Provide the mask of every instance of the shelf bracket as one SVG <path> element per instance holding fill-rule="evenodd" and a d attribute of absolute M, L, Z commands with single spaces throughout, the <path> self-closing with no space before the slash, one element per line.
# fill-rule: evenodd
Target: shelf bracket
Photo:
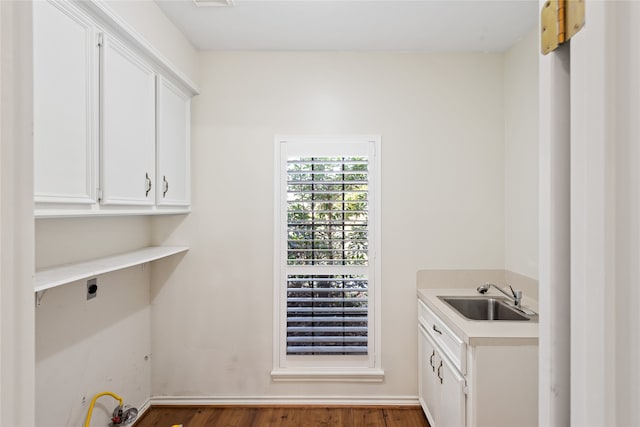
<path fill-rule="evenodd" d="M 36 291 L 35 294 L 35 304 L 36 308 L 41 306 L 43 297 L 47 290 L 46 289 L 44 290 Z"/>

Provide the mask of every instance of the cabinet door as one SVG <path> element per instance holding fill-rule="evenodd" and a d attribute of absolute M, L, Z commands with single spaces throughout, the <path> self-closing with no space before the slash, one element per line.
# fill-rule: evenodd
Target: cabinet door
<path fill-rule="evenodd" d="M 438 363 L 438 367 L 436 371 L 440 388 L 439 426 L 444 427 L 464 427 L 466 423 L 466 413 L 465 409 L 466 405 L 465 397 L 465 380 L 462 376 L 446 357 L 443 356 Z"/>
<path fill-rule="evenodd" d="M 98 91 L 97 78 L 98 52 L 96 36 L 91 21 L 68 4 L 37 0 L 33 5 L 33 68 L 34 148 L 34 197 L 36 202 L 86 204 L 95 203 L 97 157 L 97 99 Z"/>
<path fill-rule="evenodd" d="M 158 206 L 189 206 L 190 200 L 190 97 L 170 83 L 161 77 L 158 82 L 158 104 L 157 108 L 158 114 L 157 133 L 157 189 L 156 198 Z"/>
<path fill-rule="evenodd" d="M 419 325 L 419 400 L 427 418 L 431 426 L 437 426 L 436 420 L 438 419 L 438 415 L 440 387 L 439 381 L 436 376 L 436 370 L 439 360 L 435 346 L 422 325 Z"/>
<path fill-rule="evenodd" d="M 152 69 L 122 44 L 113 38 L 104 34 L 101 51 L 101 126 L 101 186 L 102 194 L 101 203 L 105 205 L 153 205 L 155 201 L 155 159 L 155 74 Z"/>

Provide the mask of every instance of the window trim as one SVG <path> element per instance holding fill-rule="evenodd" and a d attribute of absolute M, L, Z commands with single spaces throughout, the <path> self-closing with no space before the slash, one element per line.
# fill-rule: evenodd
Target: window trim
<path fill-rule="evenodd" d="M 384 380 L 381 358 L 381 316 L 380 217 L 381 186 L 380 151 L 381 137 L 377 135 L 339 135 L 335 136 L 277 135 L 274 138 L 274 267 L 273 290 L 273 367 L 271 375 L 273 381 L 330 381 L 353 382 L 380 382 Z M 286 316 L 283 320 L 284 307 L 286 307 L 286 292 L 282 292 L 282 285 L 285 281 L 286 273 L 283 258 L 287 253 L 283 253 L 282 224 L 282 183 L 286 178 L 286 152 L 285 145 L 289 143 L 302 144 L 321 143 L 331 145 L 354 143 L 366 143 L 373 144 L 373 158 L 368 161 L 373 173 L 370 173 L 369 192 L 373 199 L 369 206 L 370 211 L 369 230 L 369 255 L 371 277 L 369 287 L 369 306 L 373 319 L 369 319 L 369 354 L 365 356 L 295 356 L 286 354 Z"/>

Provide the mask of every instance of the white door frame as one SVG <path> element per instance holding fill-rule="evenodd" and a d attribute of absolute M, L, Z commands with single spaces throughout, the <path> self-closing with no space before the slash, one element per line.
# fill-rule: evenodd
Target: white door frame
<path fill-rule="evenodd" d="M 640 299 L 640 112 L 640 32 L 637 27 L 640 22 L 640 5 L 636 2 L 598 1 L 594 0 L 586 3 L 586 27 L 571 39 L 571 277 L 571 424 L 575 426 L 640 425 L 640 419 L 637 410 L 640 405 L 640 358 L 640 316 L 638 312 Z"/>
<path fill-rule="evenodd" d="M 588 25 L 571 40 L 571 120 L 571 295 L 571 353 L 571 423 L 576 426 L 615 425 L 607 422 L 606 408 L 611 406 L 611 399 L 615 397 L 606 375 L 613 379 L 613 369 L 608 374 L 605 369 L 614 353 L 607 331 L 611 326 L 610 316 L 613 311 L 611 294 L 607 292 L 606 283 L 612 283 L 609 257 L 613 256 L 610 238 L 610 220 L 607 216 L 611 205 L 610 177 L 607 176 L 611 154 L 608 144 L 611 121 L 611 101 L 608 89 L 606 22 L 609 7 L 604 2 L 592 1 L 586 7 Z"/>
<path fill-rule="evenodd" d="M 33 173 L 32 102 L 32 49 L 31 2 L 10 1 L 0 1 L 0 397 L 0 426 L 34 426 L 35 419 L 35 332 L 33 279 L 34 269 Z"/>
<path fill-rule="evenodd" d="M 570 93 L 569 46 L 565 45 L 546 56 L 540 56 L 539 67 L 539 267 L 539 306 L 540 310 L 539 337 L 539 426 L 569 426 L 570 381 L 569 377 L 570 339 L 569 307 L 570 303 L 569 198 Z M 541 0 L 540 11 L 545 2 Z"/>
<path fill-rule="evenodd" d="M 586 4 L 586 25 L 560 50 L 540 58 L 540 346 L 539 419 L 542 426 L 577 426 L 640 425 L 640 365 L 640 313 L 640 54 L 640 2 L 588 0 Z"/>

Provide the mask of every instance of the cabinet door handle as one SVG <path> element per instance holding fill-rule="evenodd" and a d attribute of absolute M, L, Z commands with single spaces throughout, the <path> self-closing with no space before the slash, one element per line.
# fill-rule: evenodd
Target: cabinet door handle
<path fill-rule="evenodd" d="M 150 178 L 148 173 L 146 173 L 145 176 L 146 182 L 146 186 L 145 197 L 148 197 L 148 195 L 152 187 L 152 182 Z"/>
<path fill-rule="evenodd" d="M 433 349 L 432 354 L 429 359 L 430 361 L 430 366 L 431 366 L 433 371 L 435 372 L 435 365 L 433 363 L 433 359 L 435 356 L 435 349 L 434 351 Z"/>
<path fill-rule="evenodd" d="M 434 324 L 432 328 L 436 333 L 441 334 L 443 333 L 438 329 L 437 328 L 435 324 Z"/>
<path fill-rule="evenodd" d="M 442 385 L 443 381 L 443 377 L 439 374 L 441 374 L 441 369 L 443 366 L 443 362 L 441 361 L 438 368 L 437 373 L 438 378 L 440 379 L 440 382 Z"/>
<path fill-rule="evenodd" d="M 166 176 L 163 176 L 163 182 L 164 186 L 163 193 L 163 198 L 165 197 L 167 193 L 169 188 L 169 184 L 166 178 Z"/>

